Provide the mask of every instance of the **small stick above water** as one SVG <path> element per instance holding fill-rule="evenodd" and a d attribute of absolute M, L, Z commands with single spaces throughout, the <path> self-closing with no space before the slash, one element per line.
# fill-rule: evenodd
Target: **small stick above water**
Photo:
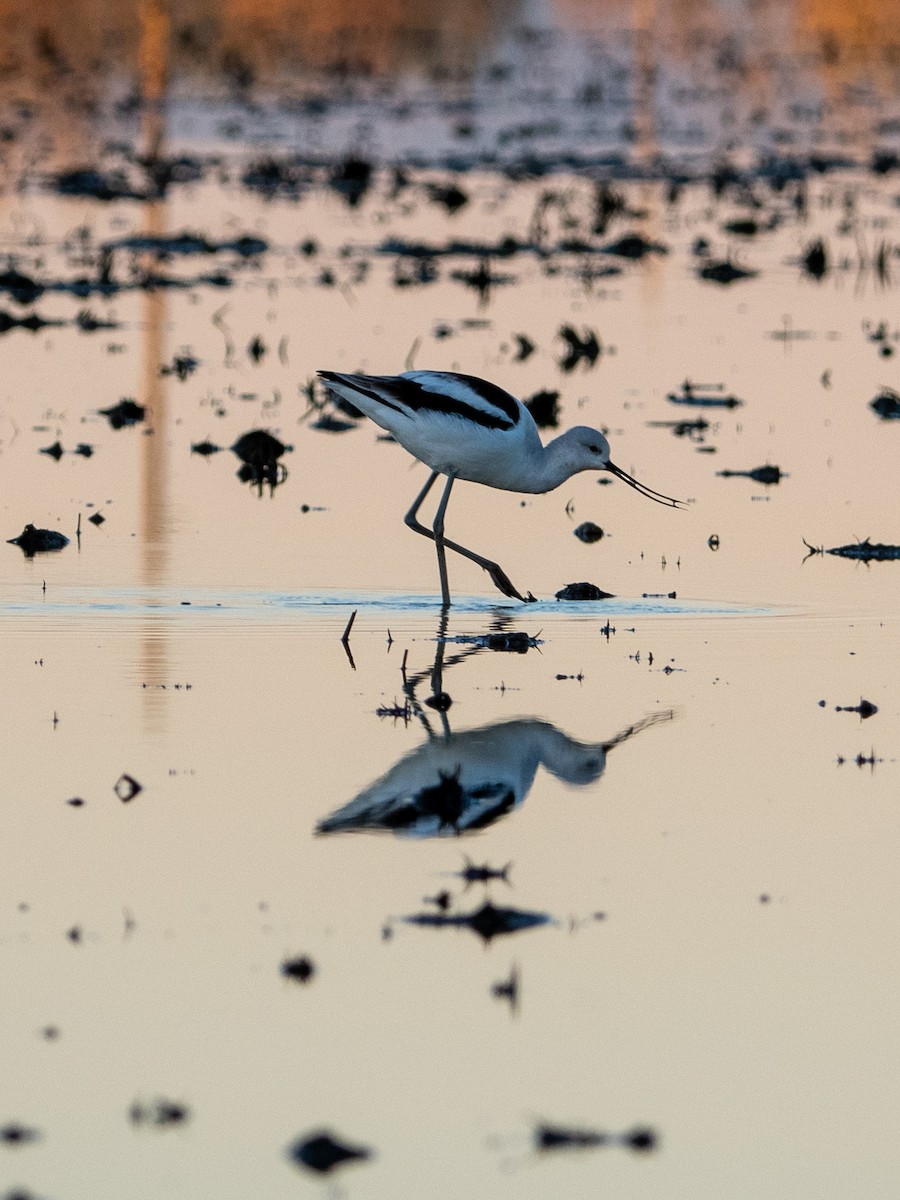
<path fill-rule="evenodd" d="M 353 610 L 340 640 L 344 648 L 351 666 L 355 670 L 355 663 L 350 649 L 349 642 L 350 633 L 357 614 L 357 610 Z"/>

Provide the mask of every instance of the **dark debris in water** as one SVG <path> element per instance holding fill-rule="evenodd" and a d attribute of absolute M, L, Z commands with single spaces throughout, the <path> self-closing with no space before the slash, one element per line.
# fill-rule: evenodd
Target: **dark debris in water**
<path fill-rule="evenodd" d="M 259 464 L 265 464 L 280 457 L 291 448 L 283 443 L 268 431 L 257 429 L 248 432 L 240 436 L 231 447 L 232 452 L 243 462 L 254 465 Z"/>
<path fill-rule="evenodd" d="M 244 171 L 241 180 L 244 187 L 269 199 L 277 196 L 295 198 L 312 180 L 312 171 L 310 165 L 296 156 L 286 156 L 279 158 L 268 156 L 259 159 L 249 164 Z"/>
<path fill-rule="evenodd" d="M 454 873 L 464 881 L 467 887 L 474 883 L 481 883 L 486 884 L 493 881 L 501 881 L 508 885 L 510 884 L 509 873 L 513 865 L 511 861 L 499 868 L 491 866 L 489 863 L 477 864 L 466 856 L 463 867 Z"/>
<path fill-rule="evenodd" d="M 162 365 L 159 369 L 160 376 L 175 376 L 182 382 L 190 377 L 200 364 L 199 360 L 188 350 L 175 355 L 170 363 Z"/>
<path fill-rule="evenodd" d="M 451 181 L 444 184 L 429 184 L 427 188 L 428 197 L 431 202 L 445 208 L 447 212 L 453 214 L 469 203 L 470 196 L 455 182 Z"/>
<path fill-rule="evenodd" d="M 555 598 L 560 601 L 591 601 L 612 598 L 615 594 L 604 591 L 590 582 L 583 581 L 569 584 L 555 594 Z"/>
<path fill-rule="evenodd" d="M 29 313 L 24 316 L 18 317 L 14 314 L 0 309 L 0 335 L 4 334 L 13 329 L 23 329 L 29 332 L 35 333 L 49 327 L 59 327 L 65 325 L 66 321 L 47 319 L 34 312 Z"/>
<path fill-rule="evenodd" d="M 814 546 L 802 539 L 808 551 L 807 557 L 819 554 L 827 554 L 868 563 L 874 561 L 900 561 L 900 545 L 877 543 L 872 543 L 868 537 L 861 541 L 827 549 Z"/>
<path fill-rule="evenodd" d="M 699 445 L 704 445 L 704 437 L 710 428 L 710 424 L 705 418 L 700 417 L 693 419 L 665 421 L 651 421 L 647 423 L 650 427 L 670 429 L 675 437 L 685 437 Z"/>
<path fill-rule="evenodd" d="M 493 258 L 510 259 L 523 252 L 536 248 L 530 243 L 521 241 L 511 235 L 505 235 L 493 242 L 479 241 L 467 239 L 451 239 L 442 243 L 435 243 L 409 240 L 395 236 L 386 239 L 376 248 L 379 254 L 403 258 L 431 260 L 443 257 L 488 260 Z M 529 356 L 527 352 L 520 361 Z"/>
<path fill-rule="evenodd" d="M 62 549 L 69 544 L 69 538 L 60 532 L 36 527 L 29 523 L 18 536 L 12 539 L 8 539 L 8 544 L 18 545 L 26 557 L 32 557 L 38 553 L 57 551 Z"/>
<path fill-rule="evenodd" d="M 0 292 L 5 292 L 18 303 L 24 305 L 31 304 L 43 294 L 44 288 L 42 284 L 12 267 L 8 267 L 5 271 L 0 272 Z"/>
<path fill-rule="evenodd" d="M 497 936 L 507 935 L 550 923 L 552 919 L 549 914 L 510 907 L 497 906 L 488 901 L 478 909 L 466 914 L 432 913 L 413 914 L 402 919 L 408 923 L 428 927 L 446 927 L 469 928 L 487 943 Z"/>
<path fill-rule="evenodd" d="M 648 240 L 641 233 L 630 233 L 602 247 L 604 253 L 634 261 L 640 260 L 649 254 L 668 254 L 668 249 L 664 244 Z"/>
<path fill-rule="evenodd" d="M 39 1140 L 41 1134 L 37 1129 L 15 1121 L 11 1121 L 0 1127 L 0 1143 L 7 1145 L 25 1145 Z"/>
<path fill-rule="evenodd" d="M 870 403 L 869 407 L 880 417 L 884 420 L 891 420 L 900 419 L 900 393 L 885 386 Z"/>
<path fill-rule="evenodd" d="M 118 200 L 135 200 L 142 201 L 150 198 L 153 193 L 146 188 L 140 188 L 132 183 L 125 172 L 120 170 L 102 171 L 92 167 L 81 167 L 67 170 L 50 177 L 49 182 L 51 189 L 64 196 L 82 198 L 90 198 L 106 203 Z"/>
<path fill-rule="evenodd" d="M 818 238 L 812 241 L 805 249 L 801 257 L 801 264 L 805 272 L 814 279 L 820 280 L 825 276 L 828 270 L 828 255 L 824 239 Z"/>
<path fill-rule="evenodd" d="M 587 329 L 581 334 L 570 325 L 565 325 L 559 331 L 559 335 L 566 344 L 567 348 L 565 353 L 559 361 L 559 367 L 565 373 L 572 372 L 579 362 L 584 362 L 588 368 L 594 366 L 601 353 L 602 347 L 597 335 L 592 329 Z"/>
<path fill-rule="evenodd" d="M 533 354 L 536 348 L 535 343 L 525 334 L 516 333 L 513 336 L 516 343 L 516 351 L 514 357 L 514 362 L 524 362 Z M 533 410 L 531 415 L 535 416 Z M 528 406 L 527 400 L 525 405 Z"/>
<path fill-rule="evenodd" d="M 368 1160 L 374 1155 L 370 1148 L 357 1145 L 351 1145 L 339 1140 L 327 1130 L 321 1130 L 299 1138 L 288 1147 L 286 1152 L 289 1159 L 294 1163 L 318 1174 L 328 1174 L 337 1168 L 355 1161 L 360 1162 Z"/>
<path fill-rule="evenodd" d="M 743 402 L 735 396 L 725 392 L 724 385 L 718 383 L 710 384 L 697 384 L 685 379 L 681 387 L 681 391 L 668 393 L 667 398 L 671 403 L 697 407 L 718 407 L 730 409 L 740 406 Z"/>
<path fill-rule="evenodd" d="M 509 1004 L 511 1013 L 515 1014 L 518 1009 L 521 983 L 518 966 L 514 963 L 507 978 L 493 983 L 491 987 L 491 995 L 497 999 L 504 1000 Z"/>
<path fill-rule="evenodd" d="M 316 968 L 312 960 L 307 955 L 297 955 L 283 960 L 280 967 L 280 972 L 284 977 L 302 984 L 310 982 L 315 974 Z"/>
<path fill-rule="evenodd" d="M 98 410 L 101 415 L 106 417 L 110 425 L 114 430 L 118 430 L 135 425 L 144 421 L 146 414 L 146 408 L 130 398 L 124 398 L 116 404 L 108 408 Z"/>
<path fill-rule="evenodd" d="M 350 207 L 357 207 L 368 190 L 372 179 L 372 166 L 370 162 L 352 155 L 332 169 L 329 179 L 330 187 L 344 197 Z"/>
<path fill-rule="evenodd" d="M 283 464 L 279 461 L 283 454 L 293 449 L 265 430 L 257 429 L 241 435 L 231 447 L 232 452 L 240 459 L 242 465 L 238 472 L 241 481 L 255 484 L 261 492 L 263 485 L 268 485 L 271 490 L 283 483 L 287 476 L 287 471 Z"/>
<path fill-rule="evenodd" d="M 158 1098 L 150 1102 L 134 1101 L 129 1109 L 129 1119 L 133 1125 L 140 1125 L 162 1128 L 185 1124 L 190 1119 L 190 1110 L 187 1105 L 181 1102 L 163 1098 Z"/>
<path fill-rule="evenodd" d="M 268 251 L 268 243 L 260 237 L 247 234 L 219 242 L 211 241 L 201 234 L 183 232 L 167 235 L 135 234 L 104 243 L 102 249 L 107 252 L 122 250 L 143 254 L 151 254 L 158 258 L 181 257 L 232 253 L 244 258 L 253 258 Z"/>
<path fill-rule="evenodd" d="M 530 649 L 539 647 L 541 643 L 537 634 L 532 636 L 521 630 L 500 630 L 483 634 L 471 635 L 459 635 L 445 640 L 457 643 L 477 646 L 494 651 L 524 654 Z"/>
<path fill-rule="evenodd" d="M 604 531 L 601 527 L 590 521 L 586 521 L 578 525 L 573 532 L 575 537 L 587 544 L 593 544 L 600 540 L 605 536 Z"/>
<path fill-rule="evenodd" d="M 855 705 L 839 706 L 835 706 L 835 712 L 848 712 L 858 714 L 862 720 L 868 719 L 878 712 L 878 707 L 873 703 L 861 697 L 859 703 Z"/>
<path fill-rule="evenodd" d="M 734 470 L 726 469 L 715 473 L 721 477 L 745 477 L 767 486 L 778 484 L 782 478 L 786 477 L 785 473 L 781 471 L 779 466 L 767 464 L 750 470 Z"/>
<path fill-rule="evenodd" d="M 900 338 L 900 331 L 895 330 L 891 331 L 885 321 L 881 321 L 873 328 L 869 322 L 864 322 L 863 326 L 868 341 L 877 347 L 879 356 L 883 358 L 893 357 L 896 343 Z M 892 389 L 883 389 L 890 393 Z"/>
<path fill-rule="evenodd" d="M 499 284 L 510 284 L 515 282 L 515 277 L 507 273 L 502 274 L 493 272 L 489 257 L 483 257 L 476 268 L 468 269 L 461 268 L 450 272 L 451 278 L 471 288 L 478 293 L 479 303 L 483 305 L 487 303 L 492 288 Z"/>
<path fill-rule="evenodd" d="M 560 394 L 558 390 L 551 390 L 543 389 L 522 401 L 539 428 L 557 428 L 559 421 L 559 400 Z"/>
<path fill-rule="evenodd" d="M 699 268 L 698 274 L 701 279 L 723 285 L 728 285 L 737 281 L 753 278 L 759 273 L 754 270 L 740 267 L 729 259 L 711 261 Z"/>
<path fill-rule="evenodd" d="M 89 333 L 105 330 L 122 328 L 120 323 L 114 320 L 97 317 L 90 309 L 85 308 L 78 312 L 74 322 L 75 326 L 82 332 Z"/>
<path fill-rule="evenodd" d="M 114 787 L 115 794 L 122 803 L 127 803 L 134 799 L 143 789 L 143 785 L 138 782 L 134 777 L 127 773 L 123 773 L 117 781 Z"/>
<path fill-rule="evenodd" d="M 310 425 L 310 427 L 320 432 L 333 433 L 341 433 L 346 432 L 356 427 L 355 421 L 343 419 L 329 412 L 322 412 Z"/>
<path fill-rule="evenodd" d="M 620 1133 L 611 1133 L 598 1130 L 568 1127 L 542 1122 L 534 1128 L 533 1137 L 535 1149 L 542 1152 L 566 1149 L 575 1150 L 594 1148 L 605 1146 L 618 1146 L 642 1153 L 654 1150 L 658 1144 L 658 1134 L 650 1127 L 639 1127 Z"/>

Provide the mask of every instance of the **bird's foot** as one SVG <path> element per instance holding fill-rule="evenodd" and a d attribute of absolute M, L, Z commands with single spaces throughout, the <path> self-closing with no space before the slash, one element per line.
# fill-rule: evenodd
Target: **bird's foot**
<path fill-rule="evenodd" d="M 485 567 L 495 585 L 505 596 L 516 599 L 524 603 L 536 602 L 530 591 L 527 596 L 523 596 L 514 586 L 503 570 L 495 563 L 486 563 Z"/>

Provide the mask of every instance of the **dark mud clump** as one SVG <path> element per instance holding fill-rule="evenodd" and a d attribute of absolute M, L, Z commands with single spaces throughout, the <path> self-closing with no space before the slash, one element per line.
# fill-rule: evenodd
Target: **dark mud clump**
<path fill-rule="evenodd" d="M 287 1157 L 297 1165 L 319 1174 L 327 1174 L 339 1167 L 354 1161 L 364 1161 L 370 1159 L 373 1153 L 371 1149 L 367 1147 L 349 1145 L 338 1140 L 329 1131 L 324 1130 L 299 1138 L 287 1148 Z"/>
<path fill-rule="evenodd" d="M 335 167 L 331 174 L 329 181 L 330 187 L 344 197 L 350 207 L 357 207 L 368 190 L 372 176 L 372 165 L 366 160 L 354 157 L 350 157 Z"/>
<path fill-rule="evenodd" d="M 806 247 L 801 259 L 801 263 L 804 270 L 811 277 L 818 280 L 823 279 L 828 270 L 828 257 L 825 243 L 821 238 L 817 238 Z"/>
<path fill-rule="evenodd" d="M 699 269 L 698 274 L 701 279 L 723 285 L 728 285 L 737 281 L 753 278 L 757 275 L 756 271 L 740 267 L 729 260 L 722 260 L 707 263 Z"/>
<path fill-rule="evenodd" d="M 884 420 L 900 419 L 900 394 L 889 388 L 883 388 L 879 394 L 871 401 L 869 407 L 880 417 Z"/>
<path fill-rule="evenodd" d="M 641 233 L 632 233 L 622 236 L 617 240 L 603 247 L 604 253 L 633 261 L 639 261 L 649 254 L 668 254 L 668 249 L 664 244 L 649 241 Z"/>
<path fill-rule="evenodd" d="M 280 967 L 280 971 L 283 976 L 299 983 L 305 984 L 311 981 L 316 971 L 315 963 L 306 955 L 300 955 L 283 960 Z"/>
<path fill-rule="evenodd" d="M 243 434 L 231 447 L 232 452 L 240 459 L 242 465 L 237 474 L 242 482 L 247 482 L 257 485 L 261 491 L 263 484 L 268 485 L 272 490 L 287 478 L 286 468 L 279 461 L 283 454 L 292 449 L 267 431 L 256 429 Z"/>
<path fill-rule="evenodd" d="M 98 410 L 101 415 L 106 417 L 111 427 L 116 430 L 132 426 L 145 420 L 146 408 L 130 398 L 124 398 L 116 404 L 106 409 Z"/>
<path fill-rule="evenodd" d="M 606 592 L 590 582 L 583 582 L 569 584 L 555 594 L 555 598 L 560 601 L 593 601 L 612 598 L 614 594 Z"/>
<path fill-rule="evenodd" d="M 31 304 L 43 294 L 44 288 L 42 284 L 11 267 L 0 273 L 0 292 L 6 292 L 14 300 L 20 304 Z"/>
<path fill-rule="evenodd" d="M 587 544 L 592 544 L 600 540 L 604 537 L 604 530 L 593 522 L 585 521 L 578 526 L 573 532 L 575 537 Z"/>

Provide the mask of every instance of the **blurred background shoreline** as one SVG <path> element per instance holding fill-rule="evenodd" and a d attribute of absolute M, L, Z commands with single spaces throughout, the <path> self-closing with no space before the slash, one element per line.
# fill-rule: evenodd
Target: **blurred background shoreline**
<path fill-rule="evenodd" d="M 380 3 L 291 1 L 264 5 L 206 0 L 136 0 L 132 3 L 5 0 L 0 6 L 0 160 L 7 187 L 38 153 L 74 163 L 139 142 L 148 115 L 165 116 L 166 134 L 180 149 L 269 144 L 323 158 L 356 152 L 387 162 L 510 166 L 535 172 L 582 157 L 628 170 L 708 168 L 726 156 L 815 157 L 825 166 L 834 158 L 864 163 L 900 149 L 900 29 L 891 0 L 868 0 L 851 6 L 827 0 L 733 0 L 712 4 L 695 0 L 586 3 L 582 0 L 460 0 L 435 7 L 401 0 Z"/>

